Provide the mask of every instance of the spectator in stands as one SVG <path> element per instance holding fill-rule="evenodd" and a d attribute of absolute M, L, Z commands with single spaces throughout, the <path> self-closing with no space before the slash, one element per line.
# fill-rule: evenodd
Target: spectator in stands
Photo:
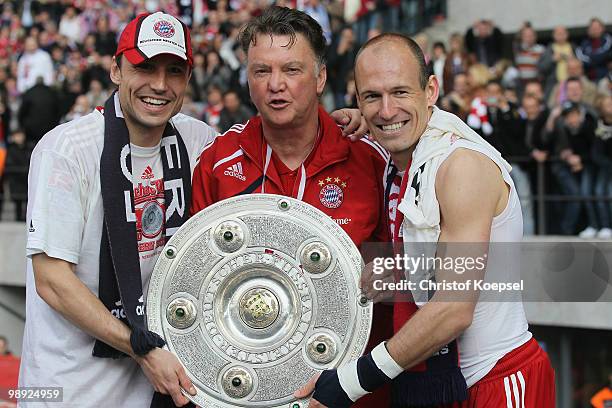
<path fill-rule="evenodd" d="M 69 40 L 71 44 L 75 44 L 81 42 L 83 36 L 82 33 L 82 27 L 80 19 L 75 8 L 69 5 L 66 10 L 61 19 L 59 26 L 59 34 L 63 35 Z"/>
<path fill-rule="evenodd" d="M 483 64 L 472 64 L 468 70 L 468 81 L 471 94 L 470 110 L 466 119 L 466 123 L 471 127 L 479 132 L 485 139 L 489 139 L 493 130 L 487 115 L 486 96 L 486 87 L 491 79 L 491 75 L 489 69 Z"/>
<path fill-rule="evenodd" d="M 110 30 L 109 26 L 108 17 L 104 15 L 97 20 L 96 26 L 96 30 L 94 34 L 95 40 L 95 48 L 98 53 L 103 56 L 105 55 L 112 56 L 117 48 L 117 34 Z"/>
<path fill-rule="evenodd" d="M 433 43 L 432 52 L 432 57 L 429 62 L 428 66 L 429 72 L 433 73 L 438 79 L 440 90 L 440 97 L 443 97 L 444 93 L 444 69 L 446 62 L 446 49 L 443 42 L 437 42 Z"/>
<path fill-rule="evenodd" d="M 74 105 L 70 108 L 69 112 L 63 117 L 62 122 L 63 123 L 71 121 L 77 119 L 90 113 L 93 106 L 104 106 L 104 102 L 100 105 L 91 105 L 89 98 L 85 95 L 77 95 Z"/>
<path fill-rule="evenodd" d="M 35 85 L 23 94 L 21 103 L 18 114 L 20 127 L 24 130 L 28 144 L 33 145 L 37 143 L 44 134 L 58 125 L 61 116 L 59 98 L 56 91 L 44 83 L 40 76 Z"/>
<path fill-rule="evenodd" d="M 612 69 L 610 69 L 607 75 L 598 82 L 597 87 L 597 92 L 601 95 L 605 96 L 607 95 L 612 96 Z"/>
<path fill-rule="evenodd" d="M 599 114 L 599 118 L 595 132 L 595 139 L 593 144 L 592 155 L 593 161 L 597 169 L 597 176 L 595 186 L 595 195 L 601 199 L 596 202 L 596 207 L 598 214 L 601 228 L 597 234 L 597 238 L 604 239 L 612 239 L 611 219 L 612 213 L 612 201 L 603 201 L 608 197 L 612 197 L 612 96 L 608 95 L 603 97 L 598 101 L 597 108 Z"/>
<path fill-rule="evenodd" d="M 582 63 L 580 60 L 574 57 L 570 57 L 567 61 L 568 77 L 565 81 L 560 82 L 554 86 L 548 100 L 548 106 L 551 108 L 558 106 L 568 99 L 568 95 L 567 82 L 569 78 L 578 78 L 581 83 L 581 101 L 592 106 L 594 105 L 597 95 L 597 86 L 585 76 Z"/>
<path fill-rule="evenodd" d="M 608 71 L 608 65 L 612 60 L 612 35 L 607 33 L 603 21 L 598 18 L 592 18 L 588 28 L 588 38 L 584 40 L 576 50 L 576 56 L 583 62 L 585 70 L 589 79 L 596 82 L 605 77 Z"/>
<path fill-rule="evenodd" d="M 11 198 L 15 206 L 15 221 L 25 221 L 27 197 L 27 181 L 30 158 L 32 149 L 26 144 L 26 137 L 24 131 L 17 131 L 12 134 L 9 140 L 7 151 L 7 155 L 6 166 L 12 170 L 7 173 L 5 178 L 8 184 Z"/>
<path fill-rule="evenodd" d="M 505 98 L 501 82 L 492 79 L 486 86 L 484 96 L 475 98 L 467 122 L 471 126 L 496 148 L 512 166 L 511 176 L 514 182 L 520 200 L 523 217 L 523 230 L 525 235 L 533 235 L 535 231 L 533 213 L 533 202 L 527 163 L 520 161 L 529 157 L 529 149 L 527 145 L 525 135 L 517 131 L 520 119 L 517 106 L 511 103 Z"/>
<path fill-rule="evenodd" d="M 454 84 L 454 76 L 461 73 L 466 73 L 469 66 L 468 54 L 465 52 L 463 37 L 458 33 L 454 33 L 450 35 L 449 46 L 450 49 L 445 61 L 444 72 L 441 84 L 441 89 L 443 84 L 444 88 L 442 89 L 444 95 L 448 95 L 452 91 Z"/>
<path fill-rule="evenodd" d="M 525 93 L 522 99 L 521 108 L 519 111 L 520 119 L 517 124 L 517 135 L 524 135 L 529 154 L 536 162 L 544 163 L 548 158 L 549 154 L 549 146 L 546 137 L 545 127 L 548 114 L 547 108 L 543 105 L 540 100 L 528 93 Z"/>
<path fill-rule="evenodd" d="M 227 88 L 231 78 L 231 72 L 220 57 L 218 51 L 210 50 L 206 55 L 206 75 L 203 84 L 205 90 L 212 86 L 219 88 L 221 91 Z"/>
<path fill-rule="evenodd" d="M 568 66 L 568 60 L 574 56 L 574 50 L 572 44 L 568 41 L 569 36 L 567 30 L 564 26 L 556 26 L 553 31 L 553 42 L 548 45 L 538 64 L 538 69 L 545 82 L 545 97 L 549 98 L 555 84 L 564 82 L 569 77 Z"/>
<path fill-rule="evenodd" d="M 544 93 L 541 82 L 534 80 L 535 81 L 530 81 L 526 83 L 524 89 L 523 96 L 529 96 L 537 99 L 540 104 L 543 104 L 544 98 Z"/>
<path fill-rule="evenodd" d="M 190 88 L 188 88 L 183 99 L 182 107 L 180 112 L 186 115 L 190 116 L 194 118 L 200 118 L 204 117 L 204 103 L 194 101 L 192 92 Z"/>
<path fill-rule="evenodd" d="M 356 15 L 357 19 L 354 28 L 358 47 L 367 41 L 368 37 L 368 32 L 379 24 L 379 14 L 377 11 L 376 1 L 372 0 L 359 0 L 360 5 Z"/>
<path fill-rule="evenodd" d="M 303 11 L 317 21 L 322 28 L 328 46 L 331 42 L 332 36 L 332 32 L 330 22 L 330 17 L 325 5 L 319 0 L 305 0 L 304 3 Z"/>
<path fill-rule="evenodd" d="M 347 25 L 334 35 L 332 43 L 327 52 L 327 68 L 330 76 L 337 78 L 347 78 L 354 65 L 355 58 L 358 48 L 356 44 L 353 28 Z M 342 79 L 337 81 L 330 81 L 329 84 L 334 94 L 334 102 L 336 108 L 342 108 L 346 106 L 345 99 L 347 88 L 347 82 Z"/>
<path fill-rule="evenodd" d="M 382 25 L 386 31 L 394 32 L 399 30 L 400 26 L 400 12 L 401 0 L 385 0 L 382 6 Z"/>
<path fill-rule="evenodd" d="M 534 29 L 530 26 L 524 26 L 520 31 L 520 35 L 519 42 L 515 51 L 515 64 L 518 69 L 522 88 L 529 81 L 535 80 L 539 77 L 537 64 L 544 53 L 545 49 L 542 45 L 537 43 L 537 35 Z"/>
<path fill-rule="evenodd" d="M 94 78 L 89 85 L 89 89 L 85 97 L 88 99 L 88 105 L 92 108 L 98 106 L 103 106 L 105 101 L 108 99 L 109 94 L 100 81 Z"/>
<path fill-rule="evenodd" d="M 223 96 L 222 90 L 218 87 L 214 85 L 210 85 L 207 89 L 207 104 L 204 111 L 204 121 L 216 130 L 219 131 L 219 127 L 220 115 L 223 108 Z"/>
<path fill-rule="evenodd" d="M 206 81 L 206 77 L 205 58 L 204 54 L 200 53 L 194 53 L 194 65 L 192 71 L 192 75 L 190 79 L 190 87 L 194 100 L 199 102 L 203 100 L 203 94 L 205 89 L 204 85 Z"/>
<path fill-rule="evenodd" d="M 441 101 L 442 109 L 453 113 L 463 120 L 466 120 L 470 110 L 471 97 L 471 93 L 467 75 L 466 73 L 459 73 L 454 76 L 453 87 L 450 93 L 447 94 Z"/>
<path fill-rule="evenodd" d="M 473 26 L 468 29 L 465 36 L 465 43 L 467 50 L 474 62 L 478 62 L 491 67 L 501 58 L 503 49 L 503 35 L 500 29 L 494 26 L 493 21 L 483 19 L 475 22 Z"/>
<path fill-rule="evenodd" d="M 578 235 L 582 238 L 595 238 L 597 231 L 598 223 L 593 202 L 580 200 L 593 195 L 594 170 L 591 160 L 591 154 L 597 121 L 595 117 L 583 105 L 568 100 L 562 105 L 561 116 L 556 122 L 555 129 L 552 136 L 553 150 L 554 154 L 560 157 L 561 161 L 553 163 L 552 171 L 563 193 L 576 199 L 566 203 L 560 226 L 562 234 L 573 235 L 580 216 L 580 211 L 584 204 L 587 211 L 587 227 Z"/>
<path fill-rule="evenodd" d="M 105 88 L 111 87 L 110 81 L 108 78 L 108 74 L 111 63 L 111 56 L 102 56 L 96 52 L 89 55 L 85 61 L 80 58 L 76 59 L 77 63 L 79 63 L 78 68 L 78 72 L 80 72 L 80 78 L 83 89 L 89 90 L 93 81 L 97 81 Z M 78 56 L 75 52 L 74 57 Z"/>
<path fill-rule="evenodd" d="M 223 108 L 221 111 L 218 127 L 220 132 L 225 132 L 232 126 L 235 124 L 245 123 L 254 113 L 242 103 L 238 94 L 235 90 L 228 90 L 223 96 Z"/>
<path fill-rule="evenodd" d="M 38 78 L 41 77 L 45 85 L 50 86 L 53 84 L 54 78 L 53 64 L 49 54 L 38 47 L 37 39 L 31 36 L 25 40 L 24 51 L 18 62 L 17 83 L 17 90 L 22 94 L 35 85 Z"/>

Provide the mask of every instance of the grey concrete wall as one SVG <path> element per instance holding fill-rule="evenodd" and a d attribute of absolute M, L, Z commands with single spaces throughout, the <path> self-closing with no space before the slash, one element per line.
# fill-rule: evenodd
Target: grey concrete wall
<path fill-rule="evenodd" d="M 0 224 L 0 285 L 25 286 L 25 264 L 26 227 L 24 223 L 2 221 Z"/>
<path fill-rule="evenodd" d="M 586 26 L 591 18 L 596 16 L 600 18 L 607 24 L 612 24 L 612 3 L 608 0 L 514 0 L 510 1 L 504 0 L 448 0 L 448 18 L 447 23 L 449 32 L 455 31 L 464 32 L 478 18 L 492 19 L 503 32 L 516 32 L 525 21 L 530 21 L 537 30 L 544 30 L 551 29 L 557 25 L 564 25 L 570 28 Z"/>
<path fill-rule="evenodd" d="M 0 335 L 6 337 L 8 341 L 10 351 L 16 355 L 20 355 L 25 321 L 25 288 L 21 287 L 14 287 L 0 286 Z"/>

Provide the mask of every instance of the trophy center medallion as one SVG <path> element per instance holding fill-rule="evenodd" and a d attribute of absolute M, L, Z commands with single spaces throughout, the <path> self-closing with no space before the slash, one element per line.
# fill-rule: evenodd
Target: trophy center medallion
<path fill-rule="evenodd" d="M 256 287 L 244 293 L 240 299 L 239 306 L 239 311 L 242 321 L 248 326 L 254 329 L 263 329 L 268 327 L 276 321 L 280 313 L 279 302 L 274 293 L 268 289 L 260 287 Z"/>

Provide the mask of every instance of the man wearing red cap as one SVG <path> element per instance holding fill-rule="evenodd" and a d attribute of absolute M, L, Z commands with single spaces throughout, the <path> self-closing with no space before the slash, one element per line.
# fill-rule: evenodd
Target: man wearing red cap
<path fill-rule="evenodd" d="M 27 313 L 20 378 L 21 387 L 63 387 L 62 400 L 70 406 L 144 407 L 152 404 L 153 390 L 160 391 L 153 399 L 153 406 L 172 404 L 166 393 L 179 406 L 189 403 L 179 387 L 192 394 L 196 391 L 176 357 L 162 348 L 164 340 L 147 329 L 144 314 L 144 301 L 153 267 L 165 243 L 188 217 L 191 194 L 191 175 L 198 157 L 206 144 L 215 138 L 216 132 L 206 124 L 179 113 L 192 69 L 192 53 L 188 28 L 173 16 L 158 12 L 139 15 L 127 25 L 121 36 L 110 74 L 118 89 L 105 103 L 86 116 L 53 129 L 37 145 L 32 155 L 29 190 L 27 256 Z M 339 111 L 337 119 L 357 119 L 359 114 Z M 346 126 L 352 130 L 359 121 L 354 120 Z"/>
<path fill-rule="evenodd" d="M 162 348 L 164 341 L 156 334 L 147 330 L 144 315 L 144 297 L 155 262 L 166 241 L 187 218 L 190 199 L 191 173 L 204 146 L 216 137 L 216 132 L 206 124 L 179 113 L 191 73 L 192 55 L 188 28 L 173 16 L 159 12 L 139 15 L 123 31 L 111 69 L 111 79 L 119 88 L 105 104 L 84 117 L 60 126 L 45 135 L 33 152 L 30 173 L 27 252 L 27 315 L 19 386 L 63 387 L 63 403 L 70 406 L 147 407 L 151 405 L 153 389 L 171 395 L 176 405 L 185 405 L 188 401 L 178 386 L 193 394 L 195 390 L 176 357 Z"/>

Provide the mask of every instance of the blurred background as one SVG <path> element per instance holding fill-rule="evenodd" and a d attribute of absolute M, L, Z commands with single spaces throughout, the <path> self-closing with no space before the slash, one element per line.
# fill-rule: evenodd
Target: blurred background
<path fill-rule="evenodd" d="M 456 114 L 495 146 L 513 165 L 512 175 L 521 200 L 526 240 L 569 242 L 584 240 L 612 241 L 612 5 L 609 0 L 512 0 L 253 0 L 37 0 L 14 1 L 0 0 L 0 389 L 16 382 L 25 312 L 25 211 L 27 203 L 27 173 L 31 151 L 41 137 L 56 125 L 78 118 L 104 102 L 113 89 L 108 72 L 121 30 L 137 13 L 162 10 L 178 16 L 191 27 L 194 52 L 194 68 L 182 112 L 203 120 L 221 132 L 255 114 L 246 83 L 245 56 L 235 40 L 241 25 L 273 3 L 303 10 L 321 23 L 328 43 L 327 61 L 328 81 L 321 102 L 327 110 L 356 106 L 353 67 L 356 52 L 366 40 L 389 30 L 411 35 L 423 49 L 429 66 L 441 84 L 439 106 Z M 532 330 L 549 353 L 557 374 L 558 407 L 609 407 L 592 396 L 612 383 L 612 303 L 592 302 L 569 303 L 545 302 L 525 304 Z M 607 294 L 612 291 L 608 267 Z"/>

